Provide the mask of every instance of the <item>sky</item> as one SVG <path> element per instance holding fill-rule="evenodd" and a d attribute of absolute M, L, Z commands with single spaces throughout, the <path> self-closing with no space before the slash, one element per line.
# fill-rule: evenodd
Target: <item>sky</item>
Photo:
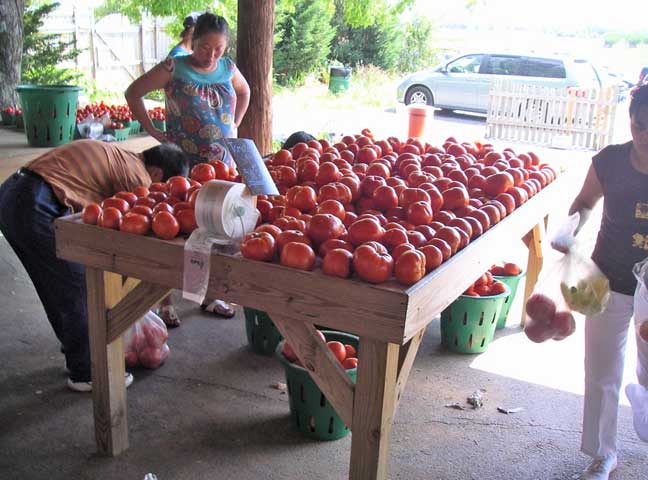
<path fill-rule="evenodd" d="M 612 2 L 597 0 L 477 0 L 473 9 L 474 13 L 468 17 L 466 8 L 467 0 L 449 0 L 442 2 L 435 0 L 416 0 L 416 11 L 431 18 L 441 19 L 445 23 L 468 23 L 477 22 L 505 26 L 522 26 L 526 23 L 530 29 L 547 26 L 577 29 L 582 29 L 583 25 L 599 25 L 613 30 L 630 31 L 648 31 L 648 25 L 645 20 L 645 14 L 648 10 L 648 6 L 645 0 L 616 0 Z"/>

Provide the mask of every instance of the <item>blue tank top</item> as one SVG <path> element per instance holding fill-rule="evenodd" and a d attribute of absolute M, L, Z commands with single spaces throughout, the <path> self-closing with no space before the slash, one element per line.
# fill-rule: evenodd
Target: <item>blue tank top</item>
<path fill-rule="evenodd" d="M 234 137 L 234 116 L 236 105 L 236 96 L 231 80 L 236 68 L 232 60 L 226 57 L 219 58 L 215 71 L 206 74 L 197 72 L 189 64 L 190 56 L 182 56 L 173 58 L 174 66 L 173 77 L 165 88 L 166 100 L 166 117 L 167 135 L 170 141 L 178 145 L 190 158 L 194 164 L 213 160 L 222 160 L 231 165 L 231 159 L 221 139 Z"/>
<path fill-rule="evenodd" d="M 632 149 L 632 141 L 624 144 L 607 146 L 592 158 L 592 162 L 599 181 L 602 187 L 604 200 L 601 224 L 592 258 L 609 280 L 611 291 L 633 296 L 636 286 L 636 280 L 632 272 L 634 264 L 643 260 L 648 256 L 648 175 L 640 173 L 632 166 L 630 154 Z"/>
<path fill-rule="evenodd" d="M 179 56 L 183 56 L 190 55 L 190 52 L 186 50 L 182 47 L 178 45 L 177 45 L 169 52 L 168 56 L 172 58 L 178 57 Z"/>

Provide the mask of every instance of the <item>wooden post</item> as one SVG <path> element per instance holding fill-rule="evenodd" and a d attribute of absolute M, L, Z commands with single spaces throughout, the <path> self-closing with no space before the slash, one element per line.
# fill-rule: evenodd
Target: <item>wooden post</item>
<path fill-rule="evenodd" d="M 272 71 L 274 16 L 274 0 L 238 0 L 237 66 L 249 84 L 251 92 L 249 108 L 238 130 L 239 137 L 252 139 L 263 156 L 272 152 Z"/>
<path fill-rule="evenodd" d="M 351 458 L 349 479 L 354 480 L 374 479 L 383 480 L 388 479 L 389 463 L 389 445 L 394 413 L 396 405 L 396 390 L 400 345 L 378 341 L 361 336 L 359 348 L 359 358 L 353 412 Z"/>
<path fill-rule="evenodd" d="M 543 222 L 538 224 L 525 236 L 523 240 L 527 246 L 529 251 L 525 287 L 525 291 L 523 301 L 523 306 L 527 305 L 526 302 L 533 291 L 537 282 L 541 270 L 543 265 L 543 260 L 542 243 L 545 234 L 548 217 L 545 217 Z M 523 307 L 520 325 L 524 327 L 526 316 L 524 307 Z"/>
<path fill-rule="evenodd" d="M 125 371 L 123 340 L 119 337 L 109 344 L 107 324 L 108 310 L 114 307 L 121 299 L 122 283 L 121 276 L 92 268 L 86 268 L 86 278 L 88 297 L 88 322 L 91 356 L 93 391 L 93 402 L 95 421 L 95 434 L 99 454 L 115 456 L 128 448 L 127 408 L 124 375 Z"/>

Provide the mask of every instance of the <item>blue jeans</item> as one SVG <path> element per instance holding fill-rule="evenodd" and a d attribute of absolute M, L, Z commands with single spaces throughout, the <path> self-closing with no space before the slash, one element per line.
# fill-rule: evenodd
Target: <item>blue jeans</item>
<path fill-rule="evenodd" d="M 0 187 L 0 229 L 23 265 L 33 283 L 51 325 L 62 346 L 71 378 L 75 381 L 89 381 L 91 373 L 88 332 L 85 270 L 82 265 L 58 259 L 56 255 L 54 220 L 68 213 L 69 209 L 60 203 L 49 184 L 35 174 L 27 170 L 21 169 L 6 180 Z"/>

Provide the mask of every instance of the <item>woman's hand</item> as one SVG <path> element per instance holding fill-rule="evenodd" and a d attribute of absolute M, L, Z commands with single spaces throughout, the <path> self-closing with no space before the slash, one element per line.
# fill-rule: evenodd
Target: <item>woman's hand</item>
<path fill-rule="evenodd" d="M 165 132 L 159 129 L 155 128 L 148 132 L 150 136 L 151 136 L 157 140 L 161 143 L 166 143 L 169 141 L 167 137 Z"/>

